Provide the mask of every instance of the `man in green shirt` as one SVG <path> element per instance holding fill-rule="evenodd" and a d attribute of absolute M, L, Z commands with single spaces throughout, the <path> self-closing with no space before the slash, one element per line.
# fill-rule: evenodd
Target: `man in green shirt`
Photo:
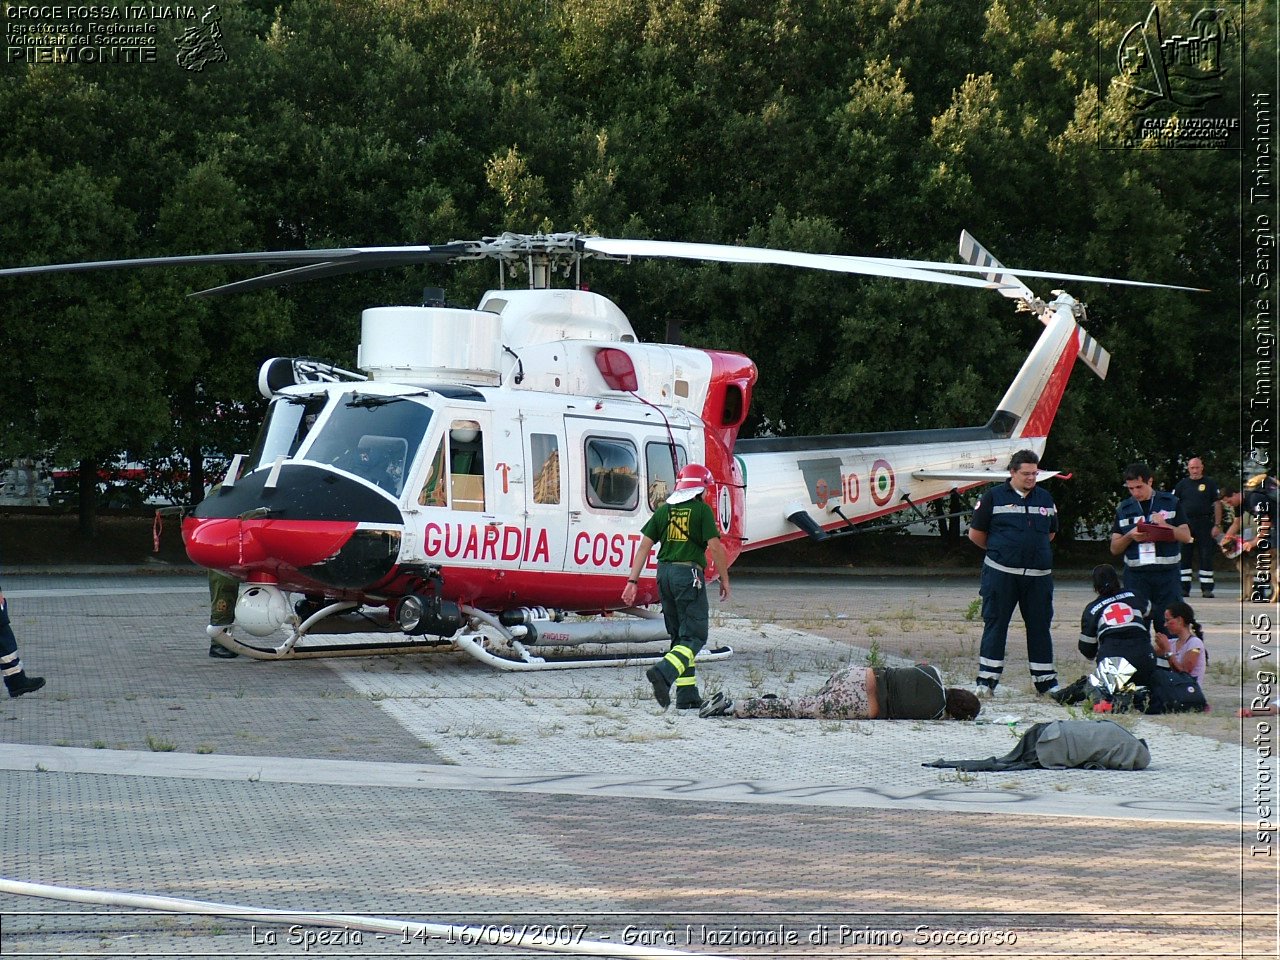
<path fill-rule="evenodd" d="M 674 492 L 660 505 L 642 529 L 642 537 L 621 599 L 630 606 L 636 601 L 638 581 L 654 543 L 659 542 L 657 581 L 666 628 L 672 644 L 664 659 L 646 672 L 656 700 L 664 709 L 670 705 L 670 687 L 675 683 L 677 709 L 695 709 L 703 705 L 696 684 L 695 657 L 707 641 L 709 627 L 705 575 L 708 552 L 716 567 L 721 601 L 730 597 L 726 557 L 713 511 L 701 497 L 714 480 L 709 468 L 692 463 L 679 471 Z"/>

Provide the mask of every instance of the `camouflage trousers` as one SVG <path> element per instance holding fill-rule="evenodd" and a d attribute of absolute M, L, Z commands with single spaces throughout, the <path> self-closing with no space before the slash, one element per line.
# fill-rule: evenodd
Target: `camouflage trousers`
<path fill-rule="evenodd" d="M 217 571 L 208 570 L 208 579 L 210 598 L 210 624 L 214 626 L 230 626 L 234 624 L 235 610 L 238 597 L 239 581 Z"/>
<path fill-rule="evenodd" d="M 815 695 L 791 698 L 764 697 L 735 700 L 732 712 L 735 718 L 822 719 L 869 719 L 869 700 L 867 690 L 867 666 L 850 666 L 837 671 Z"/>

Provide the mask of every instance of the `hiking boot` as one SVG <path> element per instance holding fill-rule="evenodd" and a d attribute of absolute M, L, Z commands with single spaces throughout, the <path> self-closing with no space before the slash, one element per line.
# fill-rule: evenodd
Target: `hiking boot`
<path fill-rule="evenodd" d="M 1183 585 L 1181 589 L 1183 599 L 1189 597 L 1191 593 L 1191 587 L 1188 585 Z"/>
<path fill-rule="evenodd" d="M 676 692 L 675 706 L 677 710 L 700 709 L 703 705 L 704 701 L 701 697 L 696 686 L 677 687 Z"/>
<path fill-rule="evenodd" d="M 1202 598 L 1214 598 L 1214 592 L 1213 588 L 1202 588 L 1201 593 Z"/>
<path fill-rule="evenodd" d="M 670 704 L 670 683 L 656 664 L 649 668 L 645 675 L 651 684 L 654 698 L 659 705 L 665 710 Z"/>
<path fill-rule="evenodd" d="M 704 718 L 729 715 L 734 705 L 725 692 L 716 692 L 703 705 L 699 711 L 699 717 Z"/>
<path fill-rule="evenodd" d="M 973 689 L 973 693 L 981 699 L 993 700 L 997 698 L 997 689 L 995 685 L 978 682 Z"/>
<path fill-rule="evenodd" d="M 6 679 L 9 696 L 15 698 L 38 691 L 45 686 L 46 680 L 41 677 L 28 676 L 24 673 L 19 673 L 14 676 Z"/>
<path fill-rule="evenodd" d="M 215 642 L 210 644 L 208 656 L 212 658 L 227 659 L 237 658 L 240 654 Z"/>

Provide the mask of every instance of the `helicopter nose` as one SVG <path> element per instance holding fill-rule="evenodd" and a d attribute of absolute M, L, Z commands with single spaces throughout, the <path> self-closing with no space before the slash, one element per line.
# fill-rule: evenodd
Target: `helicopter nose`
<path fill-rule="evenodd" d="M 226 571 L 244 580 L 271 580 L 303 587 L 322 586 L 340 590 L 361 590 L 385 578 L 397 565 L 403 520 L 398 505 L 386 495 L 342 474 L 312 463 L 284 464 L 272 488 L 265 487 L 270 471 L 260 470 L 211 494 L 182 525 L 188 556 L 198 565 Z"/>

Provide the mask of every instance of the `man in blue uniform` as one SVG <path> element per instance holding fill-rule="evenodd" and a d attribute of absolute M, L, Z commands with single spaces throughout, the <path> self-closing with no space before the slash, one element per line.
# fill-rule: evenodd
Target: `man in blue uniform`
<path fill-rule="evenodd" d="M 1153 490 L 1151 470 L 1145 462 L 1134 462 L 1124 469 L 1124 482 L 1131 496 L 1120 503 L 1111 535 L 1110 549 L 1113 556 L 1124 556 L 1124 586 L 1152 604 L 1154 625 L 1157 632 L 1164 633 L 1164 611 L 1181 599 L 1180 575 L 1181 545 L 1191 542 L 1192 535 L 1178 500 L 1172 493 Z"/>
<path fill-rule="evenodd" d="M 1009 463 L 1010 480 L 986 492 L 975 509 L 967 536 L 974 544 L 986 551 L 981 578 L 983 628 L 975 693 L 993 697 L 1003 671 L 1008 628 L 1015 607 L 1019 608 L 1026 627 L 1029 670 L 1037 693 L 1044 694 L 1058 689 L 1050 628 L 1053 612 L 1052 543 L 1058 528 L 1057 508 L 1050 494 L 1037 486 L 1039 456 L 1029 449 L 1014 453 Z"/>
<path fill-rule="evenodd" d="M 11 626 L 7 602 L 0 588 L 0 673 L 3 677 L 9 696 L 15 698 L 40 690 L 45 684 L 44 678 L 26 675 L 19 657 L 16 639 Z"/>
<path fill-rule="evenodd" d="M 1190 595 L 1194 570 L 1198 570 L 1198 577 L 1202 597 L 1212 598 L 1214 594 L 1213 558 L 1216 548 L 1215 536 L 1221 536 L 1222 505 L 1218 486 L 1214 480 L 1205 476 L 1203 462 L 1196 456 L 1187 462 L 1187 475 L 1172 489 L 1182 508 L 1193 538 L 1192 542 L 1182 547 L 1181 583 L 1182 596 L 1186 597 Z"/>

